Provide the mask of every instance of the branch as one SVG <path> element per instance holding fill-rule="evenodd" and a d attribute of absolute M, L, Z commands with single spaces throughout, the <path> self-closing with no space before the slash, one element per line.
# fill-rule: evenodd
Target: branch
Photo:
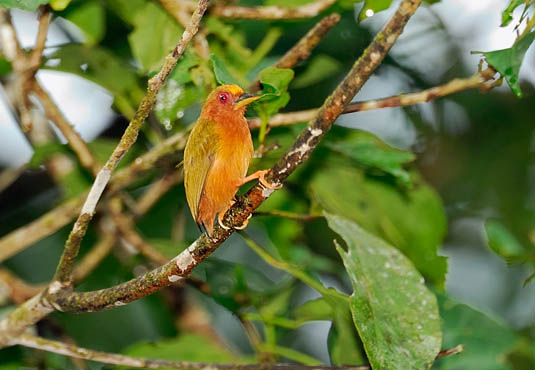
<path fill-rule="evenodd" d="M 41 63 L 41 60 L 45 46 L 47 37 L 48 29 L 51 21 L 52 15 L 48 6 L 41 6 L 39 12 L 39 18 L 38 16 L 39 23 L 37 35 L 35 44 L 31 54 L 29 57 L 29 71 L 33 77 L 35 72 L 39 67 Z"/>
<path fill-rule="evenodd" d="M 71 286 L 73 262 L 78 253 L 81 241 L 95 212 L 96 206 L 104 190 L 110 179 L 111 174 L 125 154 L 136 140 L 139 130 L 155 103 L 158 92 L 164 83 L 188 44 L 197 31 L 201 19 L 208 5 L 208 0 L 200 0 L 197 9 L 193 14 L 190 23 L 183 33 L 181 38 L 170 55 L 166 57 L 164 64 L 159 72 L 149 80 L 146 94 L 115 149 L 104 166 L 98 173 L 80 213 L 67 240 L 66 244 L 55 274 L 54 279 L 66 287 Z"/>
<path fill-rule="evenodd" d="M 29 224 L 23 226 L 11 232 L 0 239 L 0 262 L 19 252 L 29 246 L 45 237 L 49 236 L 72 221 L 81 210 L 84 200 L 87 197 L 88 191 L 79 196 L 60 205 L 43 215 Z M 140 175 L 154 168 L 157 162 L 164 157 L 184 148 L 187 137 L 188 131 L 183 131 L 170 137 L 150 150 L 134 160 L 129 166 L 116 172 L 111 179 L 108 188 L 108 192 L 111 196 L 132 182 L 139 179 Z"/>
<path fill-rule="evenodd" d="M 78 133 L 74 130 L 73 126 L 69 123 L 47 92 L 45 91 L 37 80 L 33 79 L 31 88 L 40 101 L 48 119 L 54 123 L 66 139 L 70 147 L 79 159 L 82 166 L 94 175 L 96 175 L 100 167 L 87 146 L 85 142 Z"/>
<path fill-rule="evenodd" d="M 334 4 L 336 0 L 318 0 L 314 2 L 296 7 L 264 6 L 252 7 L 225 5 L 226 6 L 218 5 L 211 7 L 210 14 L 226 18 L 253 19 L 264 19 L 268 20 L 287 19 L 295 19 L 310 18 L 314 17 Z"/>
<path fill-rule="evenodd" d="M 320 109 L 316 117 L 300 135 L 295 143 L 268 173 L 266 179 L 274 184 L 280 184 L 307 158 L 344 108 L 377 67 L 401 33 L 405 25 L 420 4 L 422 0 L 404 0 L 390 21 L 376 37 L 355 64 L 346 77 Z M 101 310 L 128 303 L 150 294 L 189 275 L 193 268 L 207 257 L 234 232 L 233 228 L 226 230 L 216 225 L 212 238 L 204 234 L 185 250 L 166 264 L 127 282 L 102 290 L 87 292 L 61 292 L 49 298 L 54 306 L 60 310 L 77 312 Z M 235 227 L 243 224 L 251 214 L 274 191 L 257 184 L 239 200 L 226 214 L 225 224 Z"/>
<path fill-rule="evenodd" d="M 269 363 L 253 364 L 220 364 L 210 363 L 174 361 L 155 359 L 139 358 L 91 350 L 60 342 L 30 335 L 31 334 L 23 334 L 18 337 L 13 339 L 11 343 L 68 356 L 72 357 L 101 362 L 107 364 L 120 365 L 139 368 L 172 368 L 186 370 L 208 369 L 219 370 L 368 370 L 369 366 L 308 366 L 296 364 L 273 364 Z"/>
<path fill-rule="evenodd" d="M 340 14 L 334 13 L 323 18 L 311 29 L 289 50 L 274 64 L 274 67 L 279 68 L 291 68 L 299 62 L 308 58 L 312 50 L 323 38 L 330 29 L 340 21 Z M 250 85 L 249 90 L 253 92 L 261 89 L 259 80 L 256 80 Z"/>
<path fill-rule="evenodd" d="M 465 90 L 479 88 L 485 93 L 496 85 L 494 82 L 490 83 L 488 81 L 492 80 L 496 72 L 492 67 L 488 68 L 466 79 L 455 79 L 445 84 L 415 93 L 403 94 L 380 99 L 361 102 L 357 102 L 349 104 L 343 109 L 342 114 L 352 113 L 383 108 L 402 107 L 426 102 Z M 280 113 L 272 116 L 268 124 L 271 127 L 290 125 L 296 123 L 310 121 L 317 113 L 319 109 L 310 109 L 301 111 L 285 113 Z M 258 129 L 261 125 L 261 119 L 256 117 L 248 120 L 250 129 Z"/>

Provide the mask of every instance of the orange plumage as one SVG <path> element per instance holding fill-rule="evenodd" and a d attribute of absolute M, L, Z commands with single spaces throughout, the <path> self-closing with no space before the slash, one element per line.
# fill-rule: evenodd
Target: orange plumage
<path fill-rule="evenodd" d="M 250 132 L 244 115 L 247 105 L 260 97 L 247 94 L 237 85 L 222 85 L 211 92 L 202 108 L 201 114 L 194 127 L 187 142 L 184 153 L 184 182 L 188 204 L 194 219 L 198 225 L 204 227 L 208 234 L 212 235 L 215 216 L 219 215 L 220 222 L 225 213 L 232 204 L 234 196 L 241 185 L 254 178 L 262 178 L 265 171 L 260 171 L 248 177 L 246 175 L 253 152 L 253 145 Z"/>

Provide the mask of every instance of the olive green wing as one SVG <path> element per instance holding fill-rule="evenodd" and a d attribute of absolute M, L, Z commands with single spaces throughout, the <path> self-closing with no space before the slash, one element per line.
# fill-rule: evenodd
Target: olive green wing
<path fill-rule="evenodd" d="M 200 201 L 206 181 L 207 176 L 214 162 L 218 143 L 218 136 L 214 129 L 214 123 L 208 120 L 203 120 L 199 119 L 195 125 L 189 137 L 185 148 L 184 157 L 184 182 L 187 201 L 193 217 L 196 222 L 198 221 L 198 214 Z"/>

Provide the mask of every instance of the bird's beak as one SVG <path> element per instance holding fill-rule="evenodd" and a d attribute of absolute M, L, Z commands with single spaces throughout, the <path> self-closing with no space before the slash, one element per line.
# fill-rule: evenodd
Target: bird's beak
<path fill-rule="evenodd" d="M 247 93 L 243 93 L 234 103 L 235 108 L 237 109 L 247 105 L 257 100 L 262 96 L 258 95 L 254 95 Z"/>

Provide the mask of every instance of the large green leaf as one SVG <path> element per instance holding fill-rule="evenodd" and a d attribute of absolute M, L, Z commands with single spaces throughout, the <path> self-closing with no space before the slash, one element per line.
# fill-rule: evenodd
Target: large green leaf
<path fill-rule="evenodd" d="M 506 26 L 512 21 L 513 17 L 513 13 L 517 7 L 518 7 L 523 4 L 526 4 L 526 9 L 528 4 L 532 4 L 535 2 L 532 0 L 511 0 L 508 6 L 503 10 L 502 15 L 502 22 L 501 27 L 505 27 Z"/>
<path fill-rule="evenodd" d="M 476 310 L 469 306 L 439 295 L 438 299 L 443 323 L 444 337 L 444 348 L 450 348 L 460 344 L 465 344 L 464 351 L 458 355 L 440 359 L 436 364 L 436 369 L 445 370 L 468 369 L 503 370 L 513 370 L 506 362 L 506 355 L 512 348 L 516 339 L 513 331 L 503 324 Z"/>
<path fill-rule="evenodd" d="M 16 8 L 28 11 L 35 11 L 40 5 L 44 4 L 48 4 L 50 0 L 0 0 L 0 7 L 11 8 Z"/>
<path fill-rule="evenodd" d="M 414 188 L 403 192 L 392 184 L 366 175 L 361 169 L 340 165 L 332 158 L 329 169 L 316 171 L 309 184 L 314 207 L 351 219 L 368 231 L 382 238 L 402 251 L 428 279 L 439 286 L 443 286 L 447 267 L 446 257 L 437 256 L 437 250 L 446 232 L 446 218 L 439 196 L 421 180 L 416 181 Z"/>
<path fill-rule="evenodd" d="M 399 182 L 408 187 L 412 186 L 410 173 L 403 167 L 415 159 L 414 154 L 410 152 L 391 147 L 372 134 L 361 130 L 351 130 L 347 129 L 341 136 L 341 140 L 332 140 L 332 135 L 324 144 L 331 149 L 342 153 L 356 160 L 358 163 L 367 167 L 378 169 L 395 177 Z"/>
<path fill-rule="evenodd" d="M 176 338 L 164 340 L 156 342 L 140 343 L 131 346 L 124 350 L 123 353 L 130 356 L 156 358 L 168 360 L 181 361 L 211 362 L 216 363 L 235 363 L 237 359 L 228 351 L 211 341 L 207 338 L 196 334 L 183 334 Z"/>
<path fill-rule="evenodd" d="M 210 57 L 212 64 L 216 80 L 220 84 L 233 84 L 240 85 L 236 78 L 230 73 L 226 67 L 225 63 L 222 58 L 215 54 L 212 54 Z"/>
<path fill-rule="evenodd" d="M 528 33 L 519 40 L 510 48 L 487 52 L 473 52 L 483 54 L 488 64 L 495 68 L 507 81 L 511 89 L 519 99 L 523 95 L 519 85 L 519 73 L 525 54 L 535 38 L 535 32 Z"/>
<path fill-rule="evenodd" d="M 351 309 L 354 321 L 373 369 L 429 369 L 441 347 L 442 337 L 436 297 L 427 289 L 421 276 L 409 260 L 395 248 L 369 233 L 350 220 L 327 213 L 325 215 L 331 229 L 341 236 L 347 245 L 347 252 L 337 245 L 337 249 L 343 261 L 354 290 L 351 299 Z"/>
<path fill-rule="evenodd" d="M 134 18 L 134 30 L 128 37 L 128 39 L 134 55 L 141 65 L 141 70 L 145 72 L 150 71 L 154 71 L 160 68 L 166 55 L 170 53 L 182 35 L 183 30 L 168 13 L 156 4 L 151 2 L 146 4 L 142 10 L 137 12 Z"/>

